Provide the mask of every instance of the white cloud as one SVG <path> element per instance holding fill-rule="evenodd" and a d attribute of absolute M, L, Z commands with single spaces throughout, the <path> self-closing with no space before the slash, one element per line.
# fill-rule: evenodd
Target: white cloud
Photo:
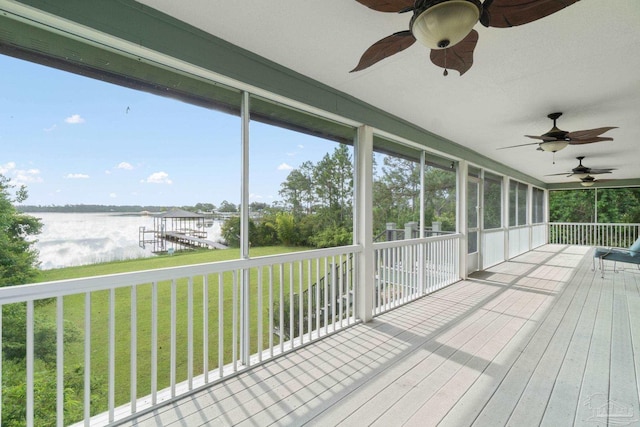
<path fill-rule="evenodd" d="M 0 173 L 10 179 L 14 185 L 20 185 L 32 183 L 38 183 L 43 181 L 40 175 L 40 170 L 32 168 L 33 169 L 17 169 L 16 162 L 9 162 L 3 165 L 0 165 Z"/>
<path fill-rule="evenodd" d="M 117 194 L 112 192 L 112 193 L 109 194 L 109 197 L 112 198 L 117 198 Z"/>
<path fill-rule="evenodd" d="M 294 168 L 286 163 L 281 163 L 277 168 L 277 170 L 291 170 Z"/>
<path fill-rule="evenodd" d="M 66 175 L 65 178 L 70 179 L 88 179 L 90 175 L 78 173 L 70 173 Z"/>
<path fill-rule="evenodd" d="M 15 162 L 9 162 L 3 165 L 0 165 L 0 174 L 7 175 L 10 171 L 14 170 L 16 166 Z"/>
<path fill-rule="evenodd" d="M 83 118 L 78 114 L 75 114 L 71 116 L 66 118 L 65 121 L 66 123 L 71 124 L 80 124 L 85 122 L 85 119 Z"/>
<path fill-rule="evenodd" d="M 149 183 L 162 184 L 172 184 L 172 181 L 167 173 L 162 171 L 160 172 L 156 172 L 152 174 L 147 178 L 145 182 Z"/>
<path fill-rule="evenodd" d="M 115 168 L 117 169 L 132 170 L 135 168 L 129 163 L 127 162 L 120 162 Z"/>
<path fill-rule="evenodd" d="M 16 170 L 15 175 L 15 183 L 19 185 L 30 183 L 35 183 L 44 182 L 40 175 L 40 171 L 37 169 L 29 169 L 27 170 Z"/>
<path fill-rule="evenodd" d="M 58 125 L 54 124 L 52 126 L 48 128 L 46 128 L 42 129 L 46 132 L 50 132 L 56 129 Z"/>

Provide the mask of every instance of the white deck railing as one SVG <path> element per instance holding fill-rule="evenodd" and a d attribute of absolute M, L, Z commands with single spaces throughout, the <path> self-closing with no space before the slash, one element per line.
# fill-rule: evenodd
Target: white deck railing
<path fill-rule="evenodd" d="M 26 319 L 23 327 L 26 332 L 26 377 L 16 379 L 25 387 L 26 426 L 34 425 L 34 413 L 42 409 L 45 391 L 34 386 L 36 373 L 55 377 L 57 425 L 66 425 L 79 419 L 65 419 L 65 368 L 74 363 L 82 367 L 84 381 L 82 399 L 84 424 L 101 425 L 126 418 L 217 381 L 356 322 L 354 315 L 356 298 L 354 258 L 362 250 L 357 245 L 244 260 L 240 260 L 11 287 L 0 289 L 0 308 L 26 304 Z M 40 319 L 47 317 L 54 325 L 55 363 L 45 364 L 38 360 Z M 66 340 L 71 317 L 83 323 L 80 342 L 73 343 Z M 106 397 L 101 399 L 93 395 L 91 385 L 95 378 L 103 378 L 107 388 Z M 13 386 L 3 377 L 3 389 Z"/>
<path fill-rule="evenodd" d="M 380 314 L 460 280 L 459 261 L 459 255 L 460 235 L 454 234 L 443 236 L 378 243 L 374 244 L 376 274 L 375 278 L 374 307 L 374 315 Z"/>
<path fill-rule="evenodd" d="M 558 244 L 615 247 L 628 247 L 637 239 L 640 234 L 640 224 L 606 223 L 549 223 L 549 243 Z"/>

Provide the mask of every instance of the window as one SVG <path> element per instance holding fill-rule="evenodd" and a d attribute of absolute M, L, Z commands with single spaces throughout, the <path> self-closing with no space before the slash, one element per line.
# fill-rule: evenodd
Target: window
<path fill-rule="evenodd" d="M 532 223 L 536 224 L 544 222 L 544 190 L 534 187 L 532 189 L 532 201 L 533 205 L 532 214 Z"/>
<path fill-rule="evenodd" d="M 353 240 L 354 155 L 352 146 L 356 129 L 257 97 L 251 97 L 249 190 L 250 194 L 250 246 L 284 245 L 313 248 L 349 245 Z"/>
<path fill-rule="evenodd" d="M 502 227 L 502 177 L 500 176 L 485 172 L 484 177 L 484 229 L 493 229 Z"/>
<path fill-rule="evenodd" d="M 527 193 L 528 187 L 526 184 L 511 180 L 509 188 L 509 226 L 519 226 L 527 224 L 527 216 L 528 206 Z"/>

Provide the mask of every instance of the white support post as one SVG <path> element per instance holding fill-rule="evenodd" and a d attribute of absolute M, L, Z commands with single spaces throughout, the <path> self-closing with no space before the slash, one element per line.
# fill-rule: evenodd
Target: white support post
<path fill-rule="evenodd" d="M 249 137 L 250 115 L 250 106 L 249 93 L 245 91 L 242 95 L 241 115 L 242 167 L 241 192 L 241 222 L 240 226 L 241 230 L 241 238 L 240 242 L 241 258 L 245 260 L 249 258 Z M 249 272 L 246 268 L 241 271 L 240 286 L 240 359 L 242 364 L 249 365 L 250 349 L 249 335 L 250 325 L 249 276 Z"/>
<path fill-rule="evenodd" d="M 457 175 L 457 202 L 456 229 L 462 236 L 459 249 L 459 273 L 461 278 L 464 279 L 468 278 L 467 271 L 468 234 L 467 193 L 468 169 L 468 164 L 466 160 L 460 160 L 458 164 Z"/>
<path fill-rule="evenodd" d="M 545 225 L 546 231 L 546 244 L 550 244 L 550 226 L 549 221 L 550 223 L 549 208 L 549 190 L 545 189 L 543 191 L 543 221 Z"/>
<path fill-rule="evenodd" d="M 484 254 L 485 250 L 484 243 L 484 222 L 485 200 L 484 190 L 485 176 L 485 170 L 481 168 L 480 174 L 480 178 L 478 186 L 478 198 L 477 221 L 478 236 L 477 239 L 478 261 L 478 270 L 480 271 L 484 270 Z"/>
<path fill-rule="evenodd" d="M 358 128 L 355 146 L 355 187 L 356 191 L 354 215 L 354 243 L 361 246 L 362 250 L 358 258 L 358 273 L 356 282 L 357 290 L 357 315 L 364 322 L 370 321 L 373 316 L 373 303 L 375 279 L 375 273 L 373 241 L 373 130 L 368 125 Z"/>
<path fill-rule="evenodd" d="M 426 152 L 422 150 L 420 161 L 420 218 L 419 227 L 420 225 L 419 234 L 419 238 L 424 238 L 426 226 L 425 221 L 425 202 L 426 204 L 425 195 L 425 184 L 426 162 Z"/>
<path fill-rule="evenodd" d="M 420 206 L 419 237 L 424 239 L 426 226 L 425 221 L 425 184 L 426 162 L 426 152 L 422 150 L 420 160 Z M 419 291 L 421 295 L 426 294 L 425 253 L 425 244 L 421 243 L 418 247 L 418 269 Z"/>
<path fill-rule="evenodd" d="M 503 179 L 502 204 L 502 223 L 504 231 L 504 260 L 506 261 L 510 259 L 510 247 L 509 249 L 510 241 L 509 236 L 510 216 L 509 212 L 510 212 L 509 198 L 510 190 L 510 181 L 508 177 L 504 175 Z"/>
<path fill-rule="evenodd" d="M 533 187 L 530 183 L 527 186 L 527 193 L 526 197 L 527 203 L 526 222 L 528 229 L 528 251 L 531 251 L 533 248 L 533 207 Z"/>

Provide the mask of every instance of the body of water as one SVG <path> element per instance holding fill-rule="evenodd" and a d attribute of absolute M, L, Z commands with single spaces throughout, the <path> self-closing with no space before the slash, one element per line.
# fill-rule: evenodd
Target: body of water
<path fill-rule="evenodd" d="M 153 217 L 140 215 L 124 215 L 120 213 L 30 213 L 33 217 L 41 218 L 43 225 L 42 233 L 37 236 L 36 248 L 39 252 L 40 269 L 48 269 L 91 264 L 111 261 L 154 256 L 149 249 L 142 249 L 139 245 L 139 227 L 144 226 L 148 229 L 153 229 Z M 220 237 L 220 222 L 215 221 L 212 227 L 206 228 L 209 240 L 218 241 Z"/>

